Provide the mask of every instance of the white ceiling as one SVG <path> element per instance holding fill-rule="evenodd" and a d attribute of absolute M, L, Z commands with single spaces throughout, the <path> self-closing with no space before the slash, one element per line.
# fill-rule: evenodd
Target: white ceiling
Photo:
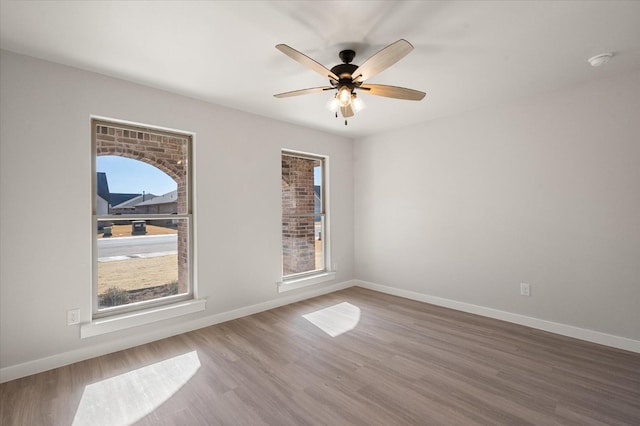
<path fill-rule="evenodd" d="M 22 1 L 0 0 L 0 46 L 4 49 L 124 79 L 237 109 L 350 137 L 361 136 L 552 91 L 610 75 L 640 69 L 640 1 L 464 1 L 298 1 L 125 1 Z M 274 46 L 284 42 L 330 68 L 340 62 L 337 53 L 348 47 L 358 52 L 354 64 L 359 64 L 380 49 L 403 37 L 416 48 L 405 58 L 367 82 L 396 85 L 428 92 L 424 100 L 417 102 L 362 95 L 367 107 L 345 125 L 327 110 L 328 92 L 278 100 L 272 96 L 276 93 L 326 85 L 327 80 L 276 50 Z M 615 58 L 603 67 L 591 68 L 586 59 L 601 52 L 614 52 Z"/>

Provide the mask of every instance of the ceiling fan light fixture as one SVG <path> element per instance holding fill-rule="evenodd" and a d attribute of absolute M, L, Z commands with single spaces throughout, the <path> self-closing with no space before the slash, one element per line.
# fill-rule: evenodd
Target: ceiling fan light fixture
<path fill-rule="evenodd" d="M 327 107 L 330 111 L 335 112 L 337 112 L 340 108 L 339 102 L 336 96 L 332 97 L 327 103 Z"/>
<path fill-rule="evenodd" d="M 362 110 L 365 106 L 364 101 L 363 103 L 362 99 L 358 98 L 356 94 L 354 92 L 351 99 L 352 109 L 354 113 L 357 113 Z"/>
<path fill-rule="evenodd" d="M 336 95 L 336 99 L 337 99 L 340 107 L 344 107 L 348 106 L 351 102 L 352 97 L 351 90 L 346 86 L 342 86 L 338 91 Z"/>

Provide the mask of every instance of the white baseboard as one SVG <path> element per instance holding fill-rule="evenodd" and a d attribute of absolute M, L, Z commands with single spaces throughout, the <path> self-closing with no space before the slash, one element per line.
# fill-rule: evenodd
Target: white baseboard
<path fill-rule="evenodd" d="M 42 358 L 11 366 L 0 368 L 0 384 L 5 382 L 52 369 L 137 346 L 165 338 L 261 312 L 314 297 L 344 289 L 355 285 L 355 281 L 350 280 L 340 283 L 320 286 L 288 296 L 229 311 L 190 320 L 182 321 L 162 326 L 150 332 L 117 339 Z"/>
<path fill-rule="evenodd" d="M 355 280 L 357 286 L 396 296 L 462 311 L 509 322 L 561 335 L 608 346 L 633 352 L 640 353 L 640 341 L 577 327 L 495 309 L 449 299 L 437 297 L 360 280 Z"/>

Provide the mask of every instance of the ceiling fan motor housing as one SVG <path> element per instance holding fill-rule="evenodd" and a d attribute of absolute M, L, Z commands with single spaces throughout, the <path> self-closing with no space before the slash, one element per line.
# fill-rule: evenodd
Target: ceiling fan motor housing
<path fill-rule="evenodd" d="M 355 57 L 355 51 L 351 50 L 344 50 L 339 53 L 339 57 L 344 62 L 335 66 L 330 70 L 340 79 L 338 83 L 340 87 L 344 85 L 353 86 L 352 77 L 353 72 L 359 68 L 358 66 L 351 63 Z M 336 86 L 332 81 L 332 85 L 335 87 Z"/>
<path fill-rule="evenodd" d="M 353 64 L 340 64 L 335 66 L 330 70 L 335 74 L 341 79 L 345 78 L 349 78 L 350 79 L 353 72 L 358 69 L 358 66 Z"/>

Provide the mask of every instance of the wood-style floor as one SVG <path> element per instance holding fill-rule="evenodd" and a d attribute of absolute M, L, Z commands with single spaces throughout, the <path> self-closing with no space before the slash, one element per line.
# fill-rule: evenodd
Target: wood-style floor
<path fill-rule="evenodd" d="M 609 348 L 487 318 L 399 298 L 356 287 L 17 380 L 0 385 L 1 425 L 109 425 L 126 424 L 155 425 L 476 425 L 640 425 L 640 354 Z"/>

